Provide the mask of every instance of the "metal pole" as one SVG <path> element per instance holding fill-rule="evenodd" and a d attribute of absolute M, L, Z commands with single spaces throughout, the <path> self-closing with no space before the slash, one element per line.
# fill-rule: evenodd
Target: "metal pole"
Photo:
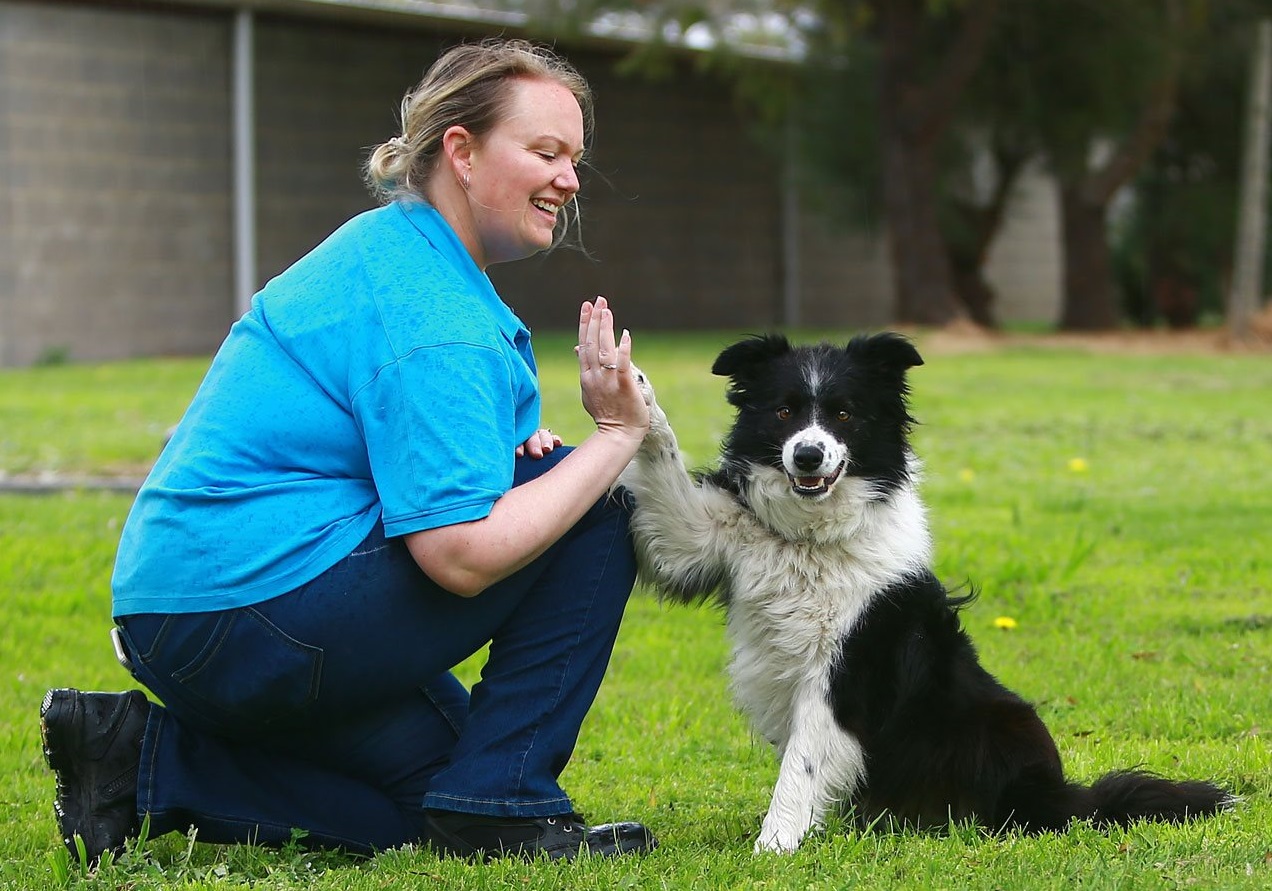
<path fill-rule="evenodd" d="M 790 329 L 802 325 L 801 258 L 802 248 L 800 236 L 801 205 L 798 192 L 797 171 L 797 143 L 798 133 L 793 114 L 788 113 L 785 130 L 786 149 L 784 159 L 781 189 L 782 325 Z"/>
<path fill-rule="evenodd" d="M 1252 61 L 1246 122 L 1246 141 L 1244 149 L 1234 274 L 1227 310 L 1227 320 L 1231 336 L 1237 340 L 1247 339 L 1251 332 L 1251 322 L 1260 305 L 1265 244 L 1269 127 L 1269 107 L 1272 102 L 1272 20 L 1264 19 L 1258 26 L 1256 55 Z"/>
<path fill-rule="evenodd" d="M 254 93 L 254 21 L 252 12 L 246 8 L 237 10 L 234 18 L 232 57 L 232 138 L 234 302 L 236 319 L 247 311 L 257 287 L 255 210 Z"/>

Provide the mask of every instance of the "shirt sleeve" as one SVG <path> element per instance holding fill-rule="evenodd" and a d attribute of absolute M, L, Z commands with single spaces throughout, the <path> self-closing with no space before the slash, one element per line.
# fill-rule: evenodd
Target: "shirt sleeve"
<path fill-rule="evenodd" d="M 386 535 L 390 537 L 484 518 L 513 482 L 516 396 L 506 358 L 499 350 L 479 345 L 445 344 L 419 348 L 385 367 L 353 397 L 354 412 L 365 439 L 373 479 L 381 501 Z"/>

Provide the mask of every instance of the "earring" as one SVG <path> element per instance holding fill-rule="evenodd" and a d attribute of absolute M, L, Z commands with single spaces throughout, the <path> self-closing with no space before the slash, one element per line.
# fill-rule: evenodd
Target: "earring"
<path fill-rule="evenodd" d="M 470 186 L 470 172 L 466 171 L 462 176 L 462 184 L 465 190 L 468 190 Z"/>

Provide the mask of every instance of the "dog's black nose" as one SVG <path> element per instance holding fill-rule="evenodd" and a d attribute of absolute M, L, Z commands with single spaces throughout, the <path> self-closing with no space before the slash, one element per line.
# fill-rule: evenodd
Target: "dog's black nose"
<path fill-rule="evenodd" d="M 821 467 L 824 457 L 822 449 L 818 446 L 813 444 L 804 443 L 796 446 L 793 455 L 793 460 L 797 469 L 803 471 L 813 471 Z"/>

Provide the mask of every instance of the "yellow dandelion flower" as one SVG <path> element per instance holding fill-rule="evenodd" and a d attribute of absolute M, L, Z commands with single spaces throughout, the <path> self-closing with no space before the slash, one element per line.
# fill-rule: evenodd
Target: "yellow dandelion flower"
<path fill-rule="evenodd" d="M 1073 457 L 1068 460 L 1067 465 L 1068 470 L 1073 473 L 1086 473 L 1089 469 L 1089 465 L 1085 458 L 1079 457 Z"/>
<path fill-rule="evenodd" d="M 1000 616 L 994 619 L 994 627 L 1003 630 L 1011 630 L 1018 627 L 1018 622 L 1013 618 L 1009 616 Z"/>
<path fill-rule="evenodd" d="M 969 483 L 973 481 L 975 477 L 975 472 L 970 468 L 964 468 L 959 471 L 958 476 L 959 480 L 965 483 Z"/>

